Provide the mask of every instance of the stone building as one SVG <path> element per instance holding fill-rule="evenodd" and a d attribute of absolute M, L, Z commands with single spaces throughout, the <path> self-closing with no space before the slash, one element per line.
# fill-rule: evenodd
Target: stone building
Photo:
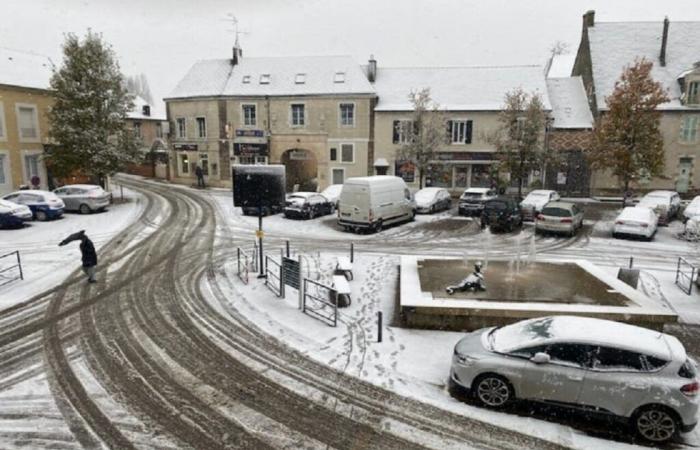
<path fill-rule="evenodd" d="M 372 153 L 372 111 L 376 96 L 361 66 L 348 56 L 243 58 L 241 49 L 235 45 L 232 58 L 198 61 L 165 100 L 171 133 L 171 180 L 193 184 L 195 167 L 202 167 L 208 185 L 231 186 L 231 163 L 252 164 L 280 163 L 286 165 L 288 189 L 321 189 L 331 184 L 342 183 L 347 177 L 368 175 L 368 154 Z"/>
<path fill-rule="evenodd" d="M 141 143 L 140 150 L 146 162 L 139 164 L 133 164 L 128 167 L 127 172 L 147 177 L 168 179 L 168 154 L 167 135 L 169 127 L 164 109 L 158 104 L 151 104 L 138 95 L 133 100 L 134 105 L 127 115 L 127 127 L 131 127 Z"/>
<path fill-rule="evenodd" d="M 492 178 L 498 158 L 495 147 L 486 138 L 499 127 L 498 117 L 503 107 L 506 93 L 516 88 L 523 88 L 526 92 L 540 94 L 546 109 L 550 108 L 543 66 L 502 66 L 498 67 L 433 67 L 411 68 L 377 68 L 374 86 L 379 100 L 375 108 L 375 143 L 374 172 L 400 176 L 413 188 L 419 187 L 418 175 L 412 162 L 397 160 L 397 153 L 402 143 L 409 139 L 413 106 L 409 99 L 410 92 L 430 87 L 431 97 L 447 120 L 447 142 L 438 152 L 426 175 L 426 184 L 447 188 L 456 193 L 468 187 L 487 187 L 493 184 Z M 533 179 L 540 174 L 532 174 Z"/>
<path fill-rule="evenodd" d="M 667 19 L 656 22 L 596 22 L 594 10 L 584 14 L 581 39 L 572 74 L 582 77 L 591 110 L 595 117 L 605 114 L 607 110 L 605 100 L 611 93 L 624 68 L 640 57 L 653 62 L 652 75 L 668 92 L 671 101 L 659 106 L 665 155 L 665 174 L 661 177 L 650 179 L 640 174 L 636 188 L 641 190 L 660 189 L 673 189 L 685 194 L 697 193 L 700 187 L 700 110 L 700 22 L 671 22 Z M 605 171 L 595 171 L 591 180 L 593 191 L 601 193 L 619 193 L 620 188 L 617 180 Z"/>
<path fill-rule="evenodd" d="M 52 73 L 52 62 L 46 57 L 30 53 L 9 50 L 0 48 L 0 196 L 24 186 L 43 188 L 48 188 L 48 173 L 42 157 L 50 145 L 47 113 L 53 102 L 52 96 L 49 90 L 49 83 Z"/>

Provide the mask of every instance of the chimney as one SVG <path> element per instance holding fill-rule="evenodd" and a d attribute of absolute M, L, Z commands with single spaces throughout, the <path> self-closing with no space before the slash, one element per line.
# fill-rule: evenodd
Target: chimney
<path fill-rule="evenodd" d="M 666 51 L 668 35 L 669 27 L 670 23 L 668 17 L 664 17 L 663 28 L 661 48 L 659 59 L 661 67 L 666 67 Z"/>
<path fill-rule="evenodd" d="M 583 28 L 585 29 L 590 27 L 594 27 L 595 21 L 595 11 L 593 10 L 588 10 L 583 16 Z"/>
<path fill-rule="evenodd" d="M 367 76 L 369 81 L 372 83 L 375 82 L 376 79 L 377 63 L 373 55 L 370 55 L 370 58 L 368 62 Z"/>
<path fill-rule="evenodd" d="M 233 52 L 231 61 L 231 65 L 234 66 L 239 64 L 243 53 L 239 43 L 238 36 L 236 36 L 236 40 L 233 48 Z"/>

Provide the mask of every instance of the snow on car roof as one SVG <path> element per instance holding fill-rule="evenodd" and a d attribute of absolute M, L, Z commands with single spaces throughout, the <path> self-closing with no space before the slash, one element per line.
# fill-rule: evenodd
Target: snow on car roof
<path fill-rule="evenodd" d="M 72 184 L 70 185 L 65 185 L 60 187 L 59 189 L 62 188 L 71 188 L 90 189 L 100 188 L 102 187 L 98 185 L 84 184 Z"/>
<path fill-rule="evenodd" d="M 527 320 L 498 329 L 495 334 L 494 346 L 495 350 L 504 353 L 521 348 L 554 343 L 575 343 L 610 346 L 666 359 L 671 359 L 671 350 L 663 334 L 657 331 L 618 322 L 594 318 L 573 316 L 553 316 Z"/>
<path fill-rule="evenodd" d="M 426 187 L 422 189 L 417 192 L 433 193 L 437 192 L 444 189 L 445 188 L 433 187 Z"/>
<path fill-rule="evenodd" d="M 288 198 L 298 197 L 303 198 L 307 198 L 313 195 L 317 195 L 317 193 L 313 192 L 294 192 L 296 193 L 289 194 Z"/>
<path fill-rule="evenodd" d="M 676 192 L 665 190 L 655 190 L 657 191 L 652 191 L 648 193 L 643 197 L 645 198 L 647 197 L 652 198 L 669 198 L 677 194 L 676 193 Z"/>
<path fill-rule="evenodd" d="M 549 195 L 556 191 L 550 190 L 532 190 L 528 195 L 538 196 L 543 195 Z"/>
<path fill-rule="evenodd" d="M 635 206 L 633 207 L 625 207 L 619 215 L 617 219 L 638 220 L 649 220 L 650 214 L 654 214 L 650 208 L 642 206 Z"/>
<path fill-rule="evenodd" d="M 25 193 L 37 195 L 55 195 L 51 192 L 42 190 L 19 190 L 6 195 L 18 194 L 22 194 Z"/>
<path fill-rule="evenodd" d="M 491 189 L 489 188 L 482 188 L 472 187 L 474 188 L 469 188 L 464 191 L 464 193 L 486 193 Z"/>

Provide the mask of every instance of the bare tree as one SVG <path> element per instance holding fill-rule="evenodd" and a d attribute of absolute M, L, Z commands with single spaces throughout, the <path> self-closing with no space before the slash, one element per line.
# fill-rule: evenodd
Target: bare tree
<path fill-rule="evenodd" d="M 136 96 L 140 96 L 150 104 L 153 104 L 153 100 L 149 85 L 145 74 L 141 73 L 140 75 L 127 77 L 126 82 L 126 87 L 129 92 L 130 93 Z"/>
<path fill-rule="evenodd" d="M 518 180 L 518 197 L 522 196 L 523 180 L 527 180 L 528 176 L 533 170 L 540 169 L 547 158 L 547 154 L 543 146 L 543 140 L 546 121 L 546 116 L 543 103 L 539 94 L 529 94 L 518 88 L 506 93 L 504 107 L 498 118 L 500 124 L 496 131 L 485 138 L 497 148 L 502 168 L 509 172 L 511 177 Z"/>
<path fill-rule="evenodd" d="M 423 188 L 425 175 L 429 165 L 436 157 L 436 153 L 447 141 L 447 123 L 444 113 L 439 109 L 439 105 L 432 100 L 429 87 L 417 91 L 413 91 L 408 95 L 414 109 L 409 123 L 398 121 L 394 125 L 401 128 L 394 130 L 395 135 L 401 135 L 405 138 L 400 140 L 401 146 L 397 151 L 397 159 L 412 161 L 418 171 L 419 187 Z"/>
<path fill-rule="evenodd" d="M 639 59 L 625 68 L 611 95 L 606 98 L 607 111 L 598 119 L 594 134 L 593 145 L 589 153 L 590 166 L 595 169 L 608 169 L 616 176 L 624 193 L 628 192 L 631 183 L 643 175 L 651 177 L 662 175 L 664 170 L 664 157 L 663 140 L 660 130 L 660 114 L 657 109 L 659 105 L 669 101 L 668 95 L 659 82 L 653 80 L 650 74 L 653 64 L 645 59 Z"/>

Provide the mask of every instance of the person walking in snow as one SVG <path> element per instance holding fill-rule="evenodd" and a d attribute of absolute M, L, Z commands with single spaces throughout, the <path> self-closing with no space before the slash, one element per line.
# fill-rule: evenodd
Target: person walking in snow
<path fill-rule="evenodd" d="M 95 277 L 97 262 L 97 257 L 94 245 L 90 239 L 85 234 L 84 229 L 78 232 L 71 235 L 60 243 L 59 246 L 63 246 L 75 240 L 80 240 L 80 247 L 82 263 L 82 270 L 88 277 L 88 283 L 96 283 Z"/>
<path fill-rule="evenodd" d="M 197 180 L 197 187 L 201 188 L 205 188 L 204 179 L 204 174 L 202 169 L 201 166 L 197 165 L 195 169 L 195 173 Z"/>

